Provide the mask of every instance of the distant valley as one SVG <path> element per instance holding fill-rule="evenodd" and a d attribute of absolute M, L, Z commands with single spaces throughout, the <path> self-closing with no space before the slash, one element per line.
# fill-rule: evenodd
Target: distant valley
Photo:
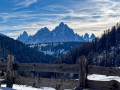
<path fill-rule="evenodd" d="M 55 42 L 57 43 L 53 42 L 55 43 L 44 43 L 34 44 L 30 44 L 29 47 L 33 48 L 38 51 L 43 52 L 45 55 L 49 54 L 47 55 L 52 55 L 54 57 L 59 57 L 67 53 L 71 50 L 74 49 L 82 44 L 84 42 Z"/>

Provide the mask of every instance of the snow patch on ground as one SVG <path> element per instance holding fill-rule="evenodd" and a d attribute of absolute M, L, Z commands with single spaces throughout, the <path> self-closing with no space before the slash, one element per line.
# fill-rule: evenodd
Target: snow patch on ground
<path fill-rule="evenodd" d="M 2 87 L 0 87 L 0 90 L 56 90 L 56 89 L 48 87 L 34 88 L 30 86 L 22 85 L 18 85 L 14 84 L 13 87 L 13 89 L 9 88 L 6 88 L 6 85 L 2 85 Z M 119 82 L 120 82 L 120 77 L 118 76 L 108 76 L 104 75 L 92 74 L 93 75 L 89 75 L 86 77 L 90 80 L 101 81 L 108 81 L 115 80 Z M 64 89 L 67 90 L 72 90 L 70 89 Z M 78 80 L 78 79 L 77 78 L 77 80 Z"/>
<path fill-rule="evenodd" d="M 101 81 L 108 81 L 115 80 L 119 82 L 120 82 L 120 77 L 118 76 L 108 76 L 104 75 L 92 74 L 93 75 L 88 75 L 88 77 L 86 77 L 90 80 Z"/>
<path fill-rule="evenodd" d="M 0 87 L 0 90 L 56 90 L 53 88 L 47 87 L 35 88 L 34 88 L 30 86 L 22 85 L 18 85 L 14 84 L 13 87 L 13 89 L 9 88 L 5 88 L 6 86 L 7 85 L 2 85 L 2 87 Z"/>

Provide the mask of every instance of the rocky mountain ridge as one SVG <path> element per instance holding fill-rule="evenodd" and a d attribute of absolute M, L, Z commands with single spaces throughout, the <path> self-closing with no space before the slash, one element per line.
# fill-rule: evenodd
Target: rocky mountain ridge
<path fill-rule="evenodd" d="M 90 41 L 95 38 L 95 36 L 93 33 L 90 38 L 89 36 L 90 35 L 86 33 L 83 38 L 83 35 L 81 36 L 76 33 L 74 33 L 73 29 L 69 28 L 67 25 L 62 22 L 55 28 L 55 29 L 51 31 L 46 27 L 43 28 L 39 30 L 38 31 L 35 35 L 31 36 L 28 35 L 26 31 L 22 32 L 24 33 L 22 34 L 16 39 L 26 44 L 36 44 L 41 43 L 56 42 L 77 42 L 75 41 L 80 42 L 85 42 Z"/>

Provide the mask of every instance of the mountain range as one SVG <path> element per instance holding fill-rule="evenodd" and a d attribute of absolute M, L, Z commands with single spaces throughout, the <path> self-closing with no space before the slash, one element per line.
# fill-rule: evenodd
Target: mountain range
<path fill-rule="evenodd" d="M 80 36 L 76 33 L 74 33 L 73 29 L 69 28 L 67 25 L 62 22 L 55 28 L 55 29 L 51 31 L 46 27 L 40 29 L 40 31 L 39 29 L 37 33 L 32 36 L 29 36 L 27 32 L 25 31 L 24 30 L 23 34 L 22 34 L 16 39 L 26 44 L 36 44 L 41 43 L 56 42 L 75 42 L 73 41 L 77 42 L 75 41 L 84 42 L 90 41 L 95 38 L 95 36 L 93 33 L 89 38 L 89 34 L 87 33 L 83 36 L 84 35 Z"/>

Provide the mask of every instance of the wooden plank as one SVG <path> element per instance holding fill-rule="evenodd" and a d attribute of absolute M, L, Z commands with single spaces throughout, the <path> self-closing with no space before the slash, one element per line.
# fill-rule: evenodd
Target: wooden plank
<path fill-rule="evenodd" d="M 78 70 L 78 65 L 74 65 L 64 64 L 49 64 L 35 63 L 18 63 L 18 70 L 21 71 L 33 71 L 46 72 L 52 72 L 65 73 L 73 73 L 78 74 L 79 68 Z"/>
<path fill-rule="evenodd" d="M 76 87 L 77 85 L 78 87 L 78 80 L 62 79 L 48 78 L 34 78 L 30 77 L 24 78 L 26 77 L 21 77 L 16 79 L 18 80 L 16 81 L 18 84 L 31 86 L 39 88 L 42 87 L 52 87 L 57 89 L 57 90 L 72 89 Z"/>
<path fill-rule="evenodd" d="M 119 68 L 107 67 L 102 67 L 90 65 L 88 67 L 88 73 L 95 74 L 105 75 L 110 76 L 120 76 L 120 69 Z"/>
<path fill-rule="evenodd" d="M 81 56 L 78 58 L 79 64 L 79 86 L 85 88 L 86 87 L 87 73 L 87 61 L 85 57 L 86 56 Z"/>
<path fill-rule="evenodd" d="M 119 82 L 114 80 L 110 81 L 96 81 L 88 80 L 87 83 L 88 84 L 88 88 L 93 88 L 103 90 L 120 90 L 120 83 Z"/>

